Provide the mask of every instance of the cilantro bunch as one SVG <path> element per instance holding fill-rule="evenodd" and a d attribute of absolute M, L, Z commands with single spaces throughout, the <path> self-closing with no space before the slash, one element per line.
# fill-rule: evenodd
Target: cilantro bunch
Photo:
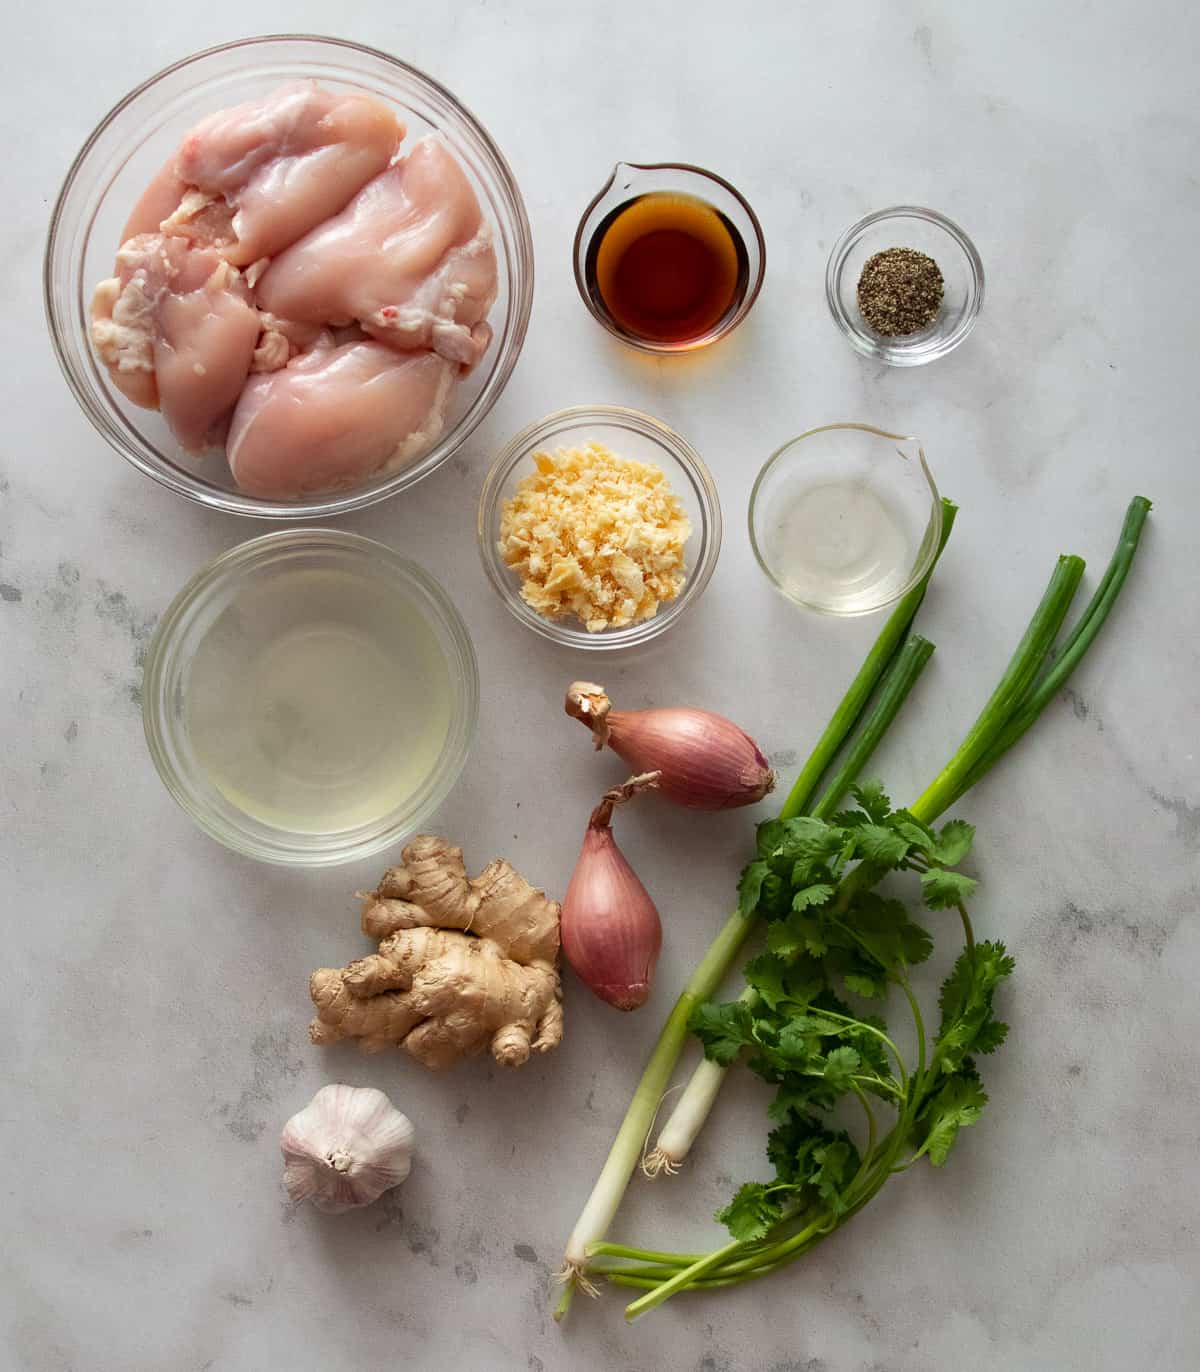
<path fill-rule="evenodd" d="M 772 1182 L 746 1182 L 718 1215 L 736 1241 L 752 1246 L 756 1265 L 770 1267 L 813 1246 L 863 1206 L 896 1171 L 927 1155 L 936 1167 L 943 1163 L 961 1127 L 977 1121 L 987 1100 L 972 1055 L 991 1053 L 1003 1043 L 1008 1027 L 993 1014 L 993 997 L 1014 966 L 1000 943 L 975 943 L 965 905 L 976 883 L 955 868 L 969 853 L 975 830 L 956 819 L 935 830 L 905 809 L 894 810 L 877 782 L 853 789 L 857 807 L 824 820 L 814 817 L 770 821 L 758 828 L 758 856 L 744 871 L 739 889 L 743 912 L 766 918 L 766 949 L 745 968 L 753 996 L 725 1004 L 707 1003 L 696 1010 L 691 1023 L 709 1058 L 726 1066 L 745 1051 L 749 1068 L 776 1088 L 766 1154 L 776 1173 Z M 908 972 L 929 957 L 934 940 L 901 899 L 877 889 L 892 873 L 916 873 L 922 902 L 930 910 L 958 910 L 966 944 L 941 992 L 941 1025 L 930 1045 Z M 901 991 L 913 1015 L 919 1060 L 907 1065 L 881 1016 L 851 1009 L 850 1000 L 884 1001 L 892 987 Z M 848 1098 L 863 1112 L 865 1142 L 829 1126 L 829 1113 Z M 873 1098 L 894 1109 L 893 1126 L 881 1136 Z M 798 1231 L 763 1245 L 781 1226 Z"/>

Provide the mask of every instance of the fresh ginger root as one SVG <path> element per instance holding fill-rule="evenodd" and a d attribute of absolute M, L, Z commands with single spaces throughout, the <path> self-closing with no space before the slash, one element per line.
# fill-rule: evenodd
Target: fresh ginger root
<path fill-rule="evenodd" d="M 379 942 L 379 951 L 339 969 L 319 968 L 310 979 L 310 993 L 318 1014 L 310 1025 L 310 1040 L 321 1045 L 352 1037 L 368 1054 L 398 1045 L 430 1069 L 440 1069 L 489 1048 L 498 1064 L 518 1067 L 534 1052 L 545 1052 L 559 1044 L 562 1033 L 561 993 L 557 967 L 560 907 L 523 879 L 506 861 L 496 859 L 475 879 L 468 879 L 461 850 L 438 837 L 419 836 L 402 851 L 403 865 L 387 870 L 377 890 L 363 896 L 362 932 Z"/>

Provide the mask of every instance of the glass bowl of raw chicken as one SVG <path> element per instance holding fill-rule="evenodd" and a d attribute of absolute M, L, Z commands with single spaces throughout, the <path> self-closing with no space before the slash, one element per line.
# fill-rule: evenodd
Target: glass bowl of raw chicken
<path fill-rule="evenodd" d="M 224 511 L 270 518 L 330 516 L 371 504 L 410 486 L 443 462 L 483 420 L 508 380 L 524 340 L 533 298 L 532 240 L 524 205 L 508 164 L 482 125 L 441 85 L 392 56 L 338 39 L 289 36 L 245 40 L 200 52 L 159 73 L 117 104 L 90 136 L 68 173 L 51 221 L 44 271 L 46 311 L 59 362 L 80 405 L 103 438 L 140 470 L 182 495 Z"/>

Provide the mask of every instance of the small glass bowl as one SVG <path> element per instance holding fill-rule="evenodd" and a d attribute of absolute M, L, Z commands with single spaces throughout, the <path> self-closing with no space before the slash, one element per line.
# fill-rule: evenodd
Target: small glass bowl
<path fill-rule="evenodd" d="M 752 207 L 731 183 L 716 174 L 689 164 L 634 164 L 619 162 L 584 212 L 577 227 L 573 247 L 574 274 L 579 293 L 591 315 L 616 339 L 641 351 L 661 355 L 694 351 L 722 339 L 742 322 L 758 298 L 765 275 L 766 252 L 764 234 Z M 612 318 L 598 292 L 591 289 L 588 278 L 588 256 L 594 235 L 607 216 L 621 206 L 644 194 L 671 192 L 700 199 L 721 213 L 733 226 L 746 251 L 747 281 L 739 303 L 702 335 L 675 342 L 658 341 L 626 330 Z"/>
<path fill-rule="evenodd" d="M 759 566 L 780 593 L 797 605 L 829 615 L 846 617 L 869 614 L 894 603 L 914 587 L 932 566 L 942 533 L 942 502 L 919 440 L 849 421 L 815 428 L 782 445 L 770 458 L 756 477 L 749 504 L 749 530 L 752 547 Z"/>
<path fill-rule="evenodd" d="M 984 299 L 984 273 L 981 260 L 972 242 L 958 225 L 931 209 L 901 205 L 866 216 L 843 234 L 831 252 L 826 271 L 826 299 L 835 322 L 857 352 L 894 366 L 919 366 L 946 355 L 967 337 L 974 326 Z M 944 299 L 937 319 L 925 329 L 909 335 L 886 337 L 875 332 L 864 320 L 857 305 L 857 287 L 864 264 L 872 255 L 893 247 L 906 247 L 925 253 L 936 262 L 944 278 Z"/>
<path fill-rule="evenodd" d="M 668 630 L 698 600 L 714 572 L 722 539 L 722 518 L 715 482 L 699 455 L 680 435 L 653 417 L 631 409 L 611 406 L 578 406 L 556 412 L 522 430 L 507 445 L 493 464 L 481 493 L 477 527 L 480 552 L 487 576 L 513 617 L 540 636 L 565 647 L 596 651 L 614 650 L 646 644 Z M 519 480 L 534 470 L 532 460 L 535 451 L 582 445 L 593 440 L 603 443 L 619 456 L 660 466 L 691 521 L 692 533 L 685 547 L 687 580 L 676 599 L 662 606 L 654 617 L 620 628 L 591 633 L 574 617 L 551 621 L 534 612 L 521 597 L 519 576 L 504 562 L 498 547 L 504 503 L 515 494 Z"/>
<path fill-rule="evenodd" d="M 68 172 L 53 212 L 44 260 L 44 306 L 56 355 L 75 397 L 101 436 L 136 468 L 172 490 L 205 505 L 232 513 L 275 519 L 325 518 L 373 504 L 414 484 L 446 460 L 481 423 L 504 388 L 520 354 L 530 316 L 533 287 L 533 242 L 523 200 L 503 155 L 479 121 L 440 83 L 388 54 L 340 39 L 286 34 L 241 40 L 188 56 L 150 78 L 115 106 L 87 139 Z M 325 87 L 374 95 L 401 111 L 408 130 L 404 146 L 430 132 L 443 138 L 467 173 L 494 234 L 498 271 L 498 295 L 489 317 L 495 336 L 481 363 L 459 382 L 440 441 L 409 467 L 351 489 L 292 502 L 261 499 L 238 490 L 220 453 L 197 458 L 182 451 L 158 413 L 137 408 L 118 392 L 93 354 L 90 338 L 90 300 L 96 283 L 111 276 L 122 227 L 140 194 L 184 135 L 199 119 L 218 109 L 263 95 L 288 81 L 318 79 Z"/>
<path fill-rule="evenodd" d="M 184 586 L 160 619 L 144 667 L 143 722 L 151 758 L 169 792 L 202 831 L 234 851 L 265 862 L 298 866 L 328 866 L 366 857 L 411 835 L 448 794 L 463 769 L 476 728 L 479 694 L 477 662 L 466 626 L 444 590 L 421 568 L 373 540 L 340 531 L 306 528 L 275 532 L 241 544 L 215 559 Z M 351 827 L 325 833 L 287 830 L 262 821 L 233 804 L 209 776 L 188 737 L 189 676 L 209 631 L 223 632 L 232 608 L 239 635 L 248 635 L 268 617 L 254 594 L 270 591 L 272 579 L 316 572 L 347 576 L 404 598 L 430 628 L 444 657 L 450 695 L 446 738 L 426 777 L 404 801 L 386 813 Z"/>

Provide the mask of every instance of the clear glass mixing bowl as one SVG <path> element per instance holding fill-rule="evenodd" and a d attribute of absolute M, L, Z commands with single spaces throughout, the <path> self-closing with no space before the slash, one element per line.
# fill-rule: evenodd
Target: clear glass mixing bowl
<path fill-rule="evenodd" d="M 118 103 L 88 138 L 68 172 L 53 212 L 44 261 L 44 299 L 51 336 L 61 367 L 79 403 L 102 437 L 134 466 L 167 487 L 200 503 L 232 513 L 279 519 L 332 516 L 375 503 L 414 484 L 446 460 L 480 424 L 504 388 L 520 353 L 530 316 L 533 288 L 533 242 L 523 200 L 503 155 L 479 121 L 441 84 L 388 54 L 339 39 L 290 34 L 247 39 L 215 47 L 183 59 L 149 79 Z M 197 459 L 181 451 L 159 414 L 135 407 L 115 389 L 90 345 L 90 301 L 95 284 L 111 275 L 122 228 L 136 200 L 183 135 L 205 114 L 264 94 L 288 81 L 312 78 L 329 87 L 375 95 L 401 110 L 408 129 L 406 144 L 428 132 L 441 135 L 465 169 L 494 232 L 499 273 L 498 296 L 489 318 L 495 334 L 487 355 L 458 386 L 441 440 L 412 466 L 353 489 L 290 503 L 260 499 L 238 491 L 220 453 Z"/>
<path fill-rule="evenodd" d="M 476 727 L 479 697 L 477 662 L 466 626 L 444 590 L 423 569 L 375 541 L 341 531 L 309 528 L 277 531 L 236 546 L 207 565 L 182 588 L 159 622 L 144 667 L 143 722 L 152 760 L 171 795 L 204 832 L 235 851 L 262 861 L 297 866 L 326 866 L 366 857 L 411 835 L 448 794 L 463 770 Z M 299 622 L 310 612 L 313 577 L 332 575 L 363 593 L 378 591 L 420 618 L 435 639 L 447 682 L 447 725 L 445 738 L 427 770 L 397 804 L 351 825 L 322 832 L 281 827 L 249 813 L 214 780 L 191 734 L 194 677 L 214 635 L 228 639 L 235 630 L 238 652 L 248 665 L 271 643 L 270 632 L 293 611 Z M 238 683 L 228 679 L 221 693 L 231 698 Z M 220 709 L 223 702 L 208 700 L 206 710 Z"/>

